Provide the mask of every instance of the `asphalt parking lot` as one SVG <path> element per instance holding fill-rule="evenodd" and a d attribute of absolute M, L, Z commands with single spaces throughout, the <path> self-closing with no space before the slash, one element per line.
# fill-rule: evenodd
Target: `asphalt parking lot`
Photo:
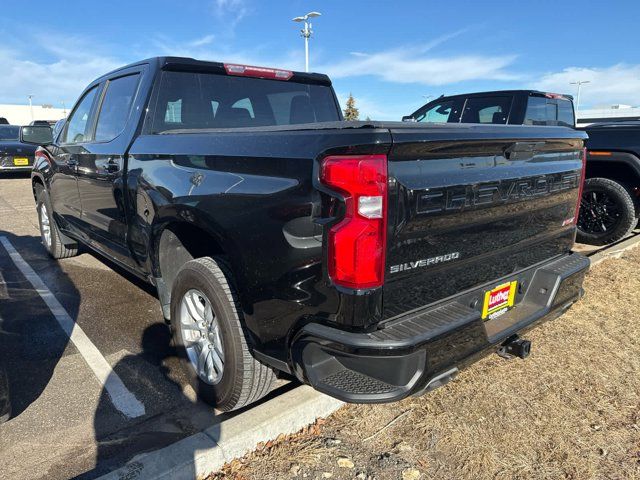
<path fill-rule="evenodd" d="M 5 175 L 0 178 L 0 365 L 6 368 L 12 412 L 8 421 L 0 425 L 0 478 L 95 478 L 126 463 L 138 454 L 160 448 L 212 425 L 224 418 L 211 408 L 194 400 L 195 393 L 178 374 L 169 334 L 153 291 L 130 276 L 114 270 L 102 260 L 88 253 L 57 262 L 50 259 L 41 245 L 36 213 L 28 175 Z"/>

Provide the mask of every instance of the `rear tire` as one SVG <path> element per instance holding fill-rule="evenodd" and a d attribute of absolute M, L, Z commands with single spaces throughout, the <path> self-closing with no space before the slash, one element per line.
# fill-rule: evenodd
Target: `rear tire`
<path fill-rule="evenodd" d="M 635 227 L 638 222 L 635 201 L 628 189 L 622 184 L 607 178 L 596 177 L 587 179 L 584 185 L 578 221 L 577 242 L 593 245 L 605 245 L 613 243 L 627 236 Z"/>
<path fill-rule="evenodd" d="M 60 233 L 52 214 L 53 212 L 48 194 L 42 185 L 36 185 L 36 205 L 42 242 L 49 255 L 56 259 L 70 258 L 77 255 L 78 251 L 78 247 L 77 243 L 69 244 L 63 244 Z"/>
<path fill-rule="evenodd" d="M 257 361 L 250 352 L 241 320 L 241 312 L 231 280 L 231 275 L 223 272 L 219 263 L 208 256 L 189 261 L 179 270 L 172 287 L 170 308 L 173 337 L 183 371 L 202 400 L 224 411 L 234 410 L 257 401 L 270 391 L 275 379 L 273 370 Z"/>

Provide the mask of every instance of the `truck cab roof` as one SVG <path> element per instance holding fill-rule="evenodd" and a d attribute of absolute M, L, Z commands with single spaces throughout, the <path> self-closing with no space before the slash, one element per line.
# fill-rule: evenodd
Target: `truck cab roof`
<path fill-rule="evenodd" d="M 556 95 L 572 100 L 574 99 L 571 95 L 554 93 L 528 89 L 514 89 L 510 90 L 504 90 L 486 91 L 469 93 L 465 93 L 453 95 L 442 95 L 433 101 L 438 100 L 445 97 L 450 98 L 466 97 L 471 98 L 478 97 L 502 95 L 514 95 L 514 94 L 539 96 Z"/>
<path fill-rule="evenodd" d="M 312 73 L 288 70 L 275 67 L 267 67 L 240 65 L 235 63 L 200 60 L 188 57 L 162 56 L 149 58 L 128 64 L 113 70 L 101 76 L 95 82 L 110 77 L 122 71 L 142 65 L 149 65 L 152 69 L 157 70 L 187 71 L 198 72 L 207 72 L 225 74 L 229 73 L 225 67 L 231 65 L 242 67 L 250 67 L 255 70 L 257 69 L 265 73 L 276 71 L 281 71 L 289 74 L 286 80 L 290 80 L 302 83 L 310 83 L 331 86 L 331 81 L 327 75 L 319 73 Z"/>
<path fill-rule="evenodd" d="M 601 128 L 640 128 L 640 120 L 631 120 L 627 121 L 615 121 L 594 123 L 584 127 L 580 127 L 581 130 L 585 130 Z"/>

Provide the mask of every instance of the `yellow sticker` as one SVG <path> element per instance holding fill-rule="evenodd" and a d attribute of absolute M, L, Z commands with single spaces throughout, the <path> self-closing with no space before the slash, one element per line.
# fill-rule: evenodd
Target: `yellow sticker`
<path fill-rule="evenodd" d="M 486 292 L 485 295 L 482 315 L 482 319 L 485 319 L 490 314 L 505 308 L 509 308 L 513 306 L 515 302 L 515 297 L 517 285 L 517 280 L 499 285 L 491 290 Z"/>

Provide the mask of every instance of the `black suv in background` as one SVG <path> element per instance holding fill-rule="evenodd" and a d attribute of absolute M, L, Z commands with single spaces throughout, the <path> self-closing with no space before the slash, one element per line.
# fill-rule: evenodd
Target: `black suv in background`
<path fill-rule="evenodd" d="M 31 126 L 25 127 L 21 130 L 21 127 L 16 125 L 4 125 L 0 124 L 0 172 L 11 171 L 15 172 L 26 171 L 30 171 L 33 165 L 36 146 L 32 144 L 23 142 L 22 135 L 24 131 L 31 137 L 35 134 L 43 143 L 51 140 L 51 130 L 49 126 L 36 128 Z"/>
<path fill-rule="evenodd" d="M 428 103 L 410 115 L 402 117 L 403 121 L 431 123 L 468 123 L 561 126 L 575 127 L 573 100 L 571 96 L 530 90 L 504 90 L 463 94 L 452 96 L 442 96 Z"/>

